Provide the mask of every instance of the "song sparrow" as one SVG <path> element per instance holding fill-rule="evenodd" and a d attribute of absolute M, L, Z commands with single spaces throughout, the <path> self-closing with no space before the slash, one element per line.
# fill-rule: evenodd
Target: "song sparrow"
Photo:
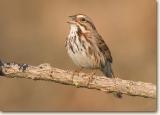
<path fill-rule="evenodd" d="M 70 57 L 76 65 L 77 65 L 84 68 L 96 68 L 100 69 L 108 78 L 114 77 L 111 65 L 112 61 L 112 58 L 111 53 L 109 49 L 104 41 L 97 31 L 91 19 L 87 16 L 83 14 L 76 14 L 78 15 L 68 16 L 72 19 L 71 20 L 67 22 L 70 24 L 70 31 L 68 36 L 66 40 L 66 44 L 65 45 L 68 53 Z"/>

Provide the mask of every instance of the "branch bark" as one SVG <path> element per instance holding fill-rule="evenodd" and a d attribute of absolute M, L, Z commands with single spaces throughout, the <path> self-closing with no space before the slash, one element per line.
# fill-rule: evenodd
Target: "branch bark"
<path fill-rule="evenodd" d="M 75 74 L 71 71 L 68 71 L 52 67 L 48 64 L 42 64 L 38 66 L 33 66 L 25 64 L 7 63 L 1 62 L 0 60 L 0 75 L 3 76 L 11 78 L 16 77 L 20 78 L 24 78 L 36 80 L 44 80 L 56 82 L 64 84 L 71 85 L 78 87 L 84 87 L 90 89 L 95 89 L 100 90 L 104 92 L 111 93 L 117 92 L 119 93 L 128 95 L 133 96 L 137 96 L 149 98 L 156 98 L 156 86 L 151 83 L 145 83 L 140 81 L 134 82 L 136 81 L 124 80 L 123 80 L 119 78 L 108 78 L 104 76 L 100 76 L 94 75 L 91 77 L 91 74 L 82 73 L 82 72 Z"/>

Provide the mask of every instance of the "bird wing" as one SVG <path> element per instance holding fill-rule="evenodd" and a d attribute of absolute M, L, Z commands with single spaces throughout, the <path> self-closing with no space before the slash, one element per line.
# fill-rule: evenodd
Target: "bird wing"
<path fill-rule="evenodd" d="M 99 37 L 96 37 L 99 39 L 96 40 L 97 42 L 98 47 L 100 51 L 100 53 L 101 51 L 104 56 L 105 56 L 106 60 L 107 60 L 112 63 L 112 58 L 111 53 L 108 47 L 105 42 L 99 34 Z"/>

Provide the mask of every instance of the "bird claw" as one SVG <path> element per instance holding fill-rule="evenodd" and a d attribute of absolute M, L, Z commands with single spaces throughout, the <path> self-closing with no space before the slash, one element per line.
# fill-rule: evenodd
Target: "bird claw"
<path fill-rule="evenodd" d="M 81 68 L 79 69 L 74 71 L 72 75 L 72 79 L 71 77 L 72 81 L 72 82 L 78 89 L 79 85 L 75 80 L 74 82 L 74 76 L 77 74 L 78 77 L 80 72 L 83 68 Z"/>
<path fill-rule="evenodd" d="M 93 79 L 93 77 L 96 73 L 97 72 L 92 72 L 88 78 L 88 80 L 87 87 L 91 87 L 89 86 Z"/>

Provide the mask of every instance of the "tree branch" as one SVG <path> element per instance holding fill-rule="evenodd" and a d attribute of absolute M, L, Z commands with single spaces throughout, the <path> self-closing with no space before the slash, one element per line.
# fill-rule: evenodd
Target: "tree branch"
<path fill-rule="evenodd" d="M 91 74 L 81 73 L 74 74 L 74 72 L 70 71 L 68 71 L 52 67 L 48 64 L 42 64 L 38 66 L 33 66 L 25 64 L 5 63 L 0 61 L 0 75 L 3 76 L 12 78 L 15 77 L 22 78 L 26 78 L 36 80 L 44 80 L 56 82 L 64 84 L 73 85 L 77 87 L 84 87 L 90 89 L 95 89 L 100 90 L 106 92 L 113 93 L 111 92 L 116 92 L 132 96 L 137 96 L 151 98 L 156 98 L 156 86 L 150 83 L 146 83 L 138 81 L 136 82 L 128 80 L 123 80 L 119 78 L 108 78 L 104 76 L 100 76 L 94 75 L 91 77 Z"/>

